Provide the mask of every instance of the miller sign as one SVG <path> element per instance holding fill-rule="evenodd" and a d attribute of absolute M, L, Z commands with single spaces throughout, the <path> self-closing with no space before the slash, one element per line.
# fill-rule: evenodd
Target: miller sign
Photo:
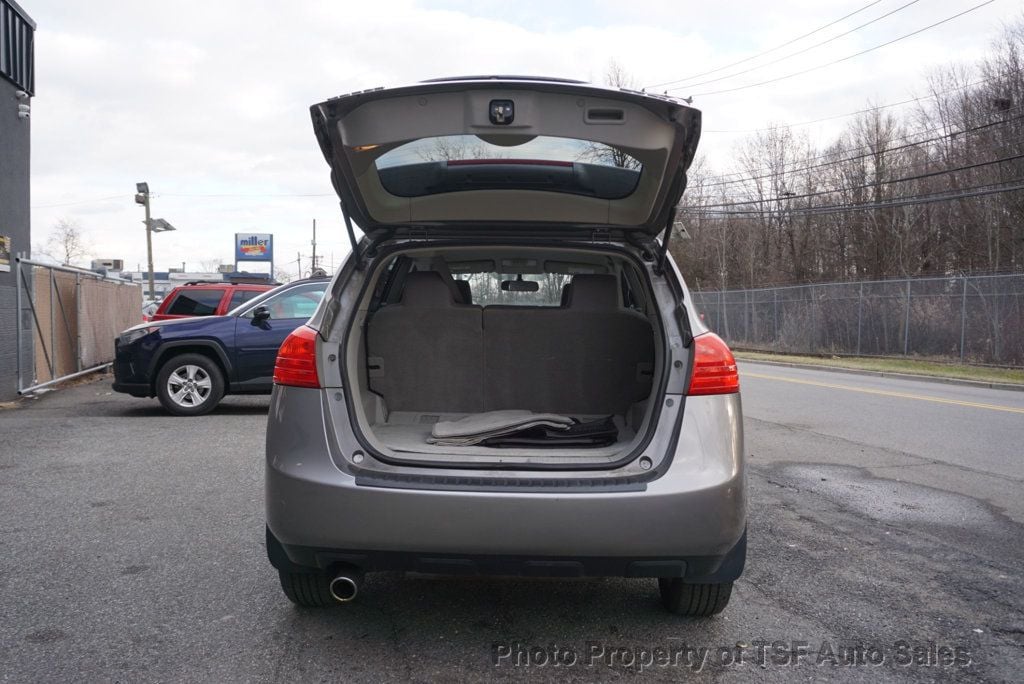
<path fill-rule="evenodd" d="M 272 261 L 273 257 L 272 234 L 235 234 L 236 261 Z"/>

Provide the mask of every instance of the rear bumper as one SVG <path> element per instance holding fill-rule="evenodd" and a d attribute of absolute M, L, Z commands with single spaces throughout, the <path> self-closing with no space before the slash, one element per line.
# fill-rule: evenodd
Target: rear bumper
<path fill-rule="evenodd" d="M 697 556 L 650 558 L 613 557 L 563 557 L 438 554 L 410 552 L 344 550 L 283 545 L 267 528 L 267 556 L 274 567 L 283 571 L 329 570 L 339 566 L 358 567 L 362 572 L 383 571 L 405 571 L 451 575 L 484 575 L 538 577 L 679 577 L 694 583 L 733 582 L 742 574 L 746 555 L 746 530 L 730 550 L 720 556 Z"/>
<path fill-rule="evenodd" d="M 413 489 L 358 484 L 354 476 L 338 467 L 331 454 L 320 391 L 278 387 L 272 400 L 267 434 L 266 505 L 268 530 L 288 565 L 321 569 L 337 563 L 351 563 L 366 570 L 387 569 L 498 574 L 539 574 L 709 577 L 723 567 L 738 575 L 742 567 L 746 510 L 739 397 L 734 395 L 688 398 L 673 461 L 662 476 L 641 487 L 620 491 L 532 491 Z"/>

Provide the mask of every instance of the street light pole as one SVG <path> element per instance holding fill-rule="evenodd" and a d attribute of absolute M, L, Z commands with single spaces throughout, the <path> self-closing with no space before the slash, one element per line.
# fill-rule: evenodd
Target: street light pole
<path fill-rule="evenodd" d="M 312 225 L 313 236 L 312 243 L 312 248 L 311 269 L 316 269 L 318 264 L 317 262 L 316 245 L 316 220 L 314 217 Z"/>
<path fill-rule="evenodd" d="M 154 268 L 153 263 L 151 214 L 150 203 L 150 196 L 147 182 L 137 183 L 137 193 L 135 197 L 136 204 L 140 204 L 144 207 L 145 215 L 145 221 L 144 221 L 146 232 L 149 293 L 149 298 L 152 302 L 155 298 Z"/>
<path fill-rule="evenodd" d="M 147 244 L 148 283 L 149 285 L 149 296 L 150 300 L 155 300 L 155 294 L 154 271 L 152 243 L 152 236 L 149 193 L 145 193 L 145 200 L 144 204 L 145 214 L 145 224 Z"/>
<path fill-rule="evenodd" d="M 144 182 L 136 183 L 137 191 L 134 202 L 143 206 L 145 211 L 145 225 L 146 229 L 149 294 L 150 300 L 155 300 L 155 290 L 152 243 L 152 232 L 164 232 L 176 230 L 173 226 L 162 218 L 152 219 L 150 209 L 150 195 L 148 184 Z"/>

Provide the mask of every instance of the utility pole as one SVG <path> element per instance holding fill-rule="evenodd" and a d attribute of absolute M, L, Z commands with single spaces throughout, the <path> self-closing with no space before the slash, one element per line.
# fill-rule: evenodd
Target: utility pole
<path fill-rule="evenodd" d="M 311 269 L 315 270 L 317 266 L 316 243 L 316 219 L 313 219 L 313 223 L 312 225 L 313 229 L 312 250 L 312 260 Z"/>
<path fill-rule="evenodd" d="M 302 278 L 301 257 L 301 253 L 297 252 L 297 260 L 298 278 L 300 279 Z"/>

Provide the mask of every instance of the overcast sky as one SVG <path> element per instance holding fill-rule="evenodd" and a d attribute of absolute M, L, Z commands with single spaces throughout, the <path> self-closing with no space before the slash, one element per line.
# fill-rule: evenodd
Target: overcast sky
<path fill-rule="evenodd" d="M 155 216 L 169 220 L 179 230 L 153 237 L 157 270 L 214 259 L 231 262 L 234 232 L 273 232 L 278 262 L 293 270 L 297 251 L 308 268 L 312 219 L 318 219 L 318 251 L 337 261 L 349 249 L 327 169 L 311 131 L 308 105 L 344 92 L 449 75 L 495 73 L 545 75 L 600 81 L 612 59 L 644 86 L 689 77 L 767 50 L 860 8 L 871 7 L 811 37 L 762 58 L 695 80 L 702 81 L 752 67 L 825 40 L 905 5 L 909 0 L 811 0 L 684 2 L 678 0 L 571 2 L 536 1 L 314 2 L 92 0 L 18 0 L 36 21 L 36 96 L 32 102 L 32 242 L 42 245 L 56 220 L 66 218 L 81 222 L 94 257 L 123 258 L 129 266 L 146 265 L 142 210 L 132 202 L 135 181 L 149 181 Z M 963 17 L 864 56 L 774 84 L 696 98 L 708 131 L 744 130 L 775 122 L 800 122 L 921 95 L 928 72 L 941 64 L 973 62 L 983 55 L 1003 23 L 1021 15 L 1015 0 L 998 0 Z M 976 5 L 983 0 L 921 0 L 887 18 L 806 53 L 733 78 L 678 92 L 682 96 L 766 80 L 836 60 L 911 32 Z M 721 165 L 741 135 L 707 132 L 701 148 Z M 843 120 L 803 128 L 824 141 Z"/>

